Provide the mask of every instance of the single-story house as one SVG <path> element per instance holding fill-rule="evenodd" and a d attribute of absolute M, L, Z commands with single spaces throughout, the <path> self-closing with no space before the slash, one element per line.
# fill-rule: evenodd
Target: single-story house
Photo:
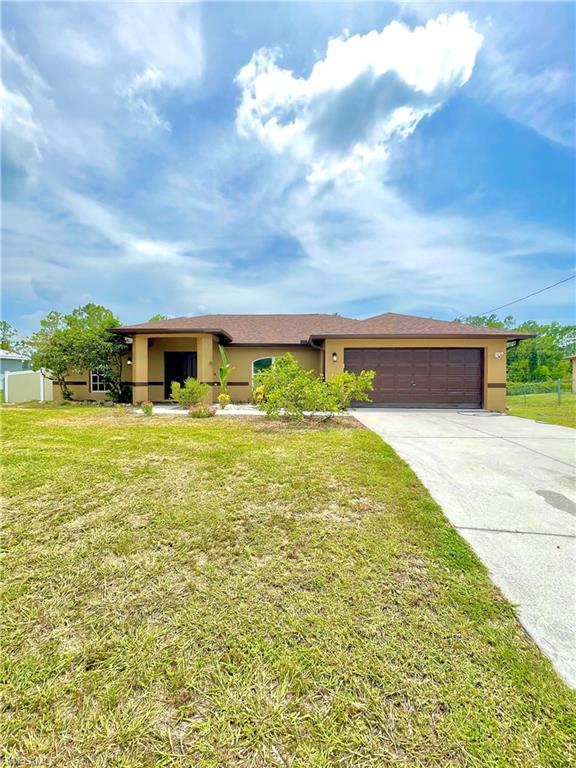
<path fill-rule="evenodd" d="M 383 406 L 484 408 L 496 411 L 505 411 L 506 363 L 506 345 L 531 336 L 524 333 L 390 313 L 361 320 L 328 314 L 223 314 L 176 318 L 113 328 L 131 343 L 131 351 L 126 358 L 123 378 L 132 388 L 134 404 L 146 400 L 160 402 L 169 400 L 171 383 L 192 376 L 212 386 L 206 400 L 215 402 L 219 391 L 217 371 L 221 363 L 218 344 L 225 345 L 232 369 L 228 388 L 234 401 L 250 400 L 254 375 L 286 352 L 291 352 L 302 366 L 328 378 L 342 371 L 374 370 L 376 375 L 371 396 L 374 404 Z M 86 372 L 70 379 L 68 385 L 75 399 L 106 399 L 105 385 L 96 372 Z"/>
<path fill-rule="evenodd" d="M 4 373 L 19 372 L 30 369 L 30 361 L 27 356 L 6 350 L 0 350 L 0 390 L 4 390 Z"/>

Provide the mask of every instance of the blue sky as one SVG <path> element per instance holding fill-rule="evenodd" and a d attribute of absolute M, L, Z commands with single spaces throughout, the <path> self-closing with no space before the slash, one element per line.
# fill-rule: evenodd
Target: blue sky
<path fill-rule="evenodd" d="M 338 312 L 358 317 L 389 311 L 448 319 L 489 310 L 570 275 L 574 269 L 574 78 L 575 9 L 572 3 L 404 4 L 256 3 L 161 3 L 3 3 L 2 72 L 3 134 L 3 316 L 27 334 L 50 309 L 68 310 L 90 300 L 111 307 L 123 322 L 143 322 L 158 311 L 172 316 L 213 312 Z M 519 319 L 573 321 L 574 283 L 570 282 L 509 309 Z"/>

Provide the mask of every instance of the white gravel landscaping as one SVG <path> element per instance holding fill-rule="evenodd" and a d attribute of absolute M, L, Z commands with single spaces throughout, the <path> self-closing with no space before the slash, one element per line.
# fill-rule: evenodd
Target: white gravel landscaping
<path fill-rule="evenodd" d="M 254 404 L 230 404 L 224 409 L 218 408 L 216 412 L 216 416 L 264 416 L 265 414 L 261 411 Z M 169 416 L 180 415 L 186 416 L 188 411 L 175 404 L 159 404 L 154 406 L 153 415 Z M 143 415 L 142 409 L 138 408 L 135 412 L 139 415 Z"/>
<path fill-rule="evenodd" d="M 261 417 L 266 415 L 263 411 L 259 410 L 256 405 L 247 403 L 241 404 L 234 404 L 230 403 L 225 409 L 217 408 L 216 416 L 257 416 Z M 175 404 L 159 404 L 154 406 L 153 415 L 158 415 L 162 416 L 187 415 L 188 411 Z M 327 417 L 335 414 L 320 412 L 305 412 L 305 416 Z M 136 408 L 136 415 L 143 415 L 142 408 Z"/>

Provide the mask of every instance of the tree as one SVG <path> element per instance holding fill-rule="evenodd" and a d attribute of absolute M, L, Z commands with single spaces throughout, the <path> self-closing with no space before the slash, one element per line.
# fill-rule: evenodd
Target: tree
<path fill-rule="evenodd" d="M 149 318 L 148 322 L 156 322 L 169 319 L 168 318 L 168 316 L 160 313 L 154 315 Z"/>
<path fill-rule="evenodd" d="M 40 328 L 26 341 L 32 350 L 32 368 L 37 369 L 43 369 L 59 385 L 64 400 L 72 400 L 72 395 L 66 384 L 65 380 L 68 373 L 74 366 L 75 354 L 74 340 L 65 325 L 64 317 L 60 312 L 52 311 L 40 321 Z"/>
<path fill-rule="evenodd" d="M 514 329 L 520 332 L 535 334 L 535 338 L 522 340 L 518 345 L 509 349 L 507 357 L 507 379 L 512 382 L 520 382 L 541 381 L 569 377 L 569 363 L 565 358 L 576 351 L 576 326 L 564 326 L 557 322 L 542 324 L 529 320 L 517 325 L 512 316 L 508 316 L 501 320 L 495 314 L 488 316 L 469 316 L 455 321 L 487 327 Z"/>
<path fill-rule="evenodd" d="M 71 371 L 80 370 L 91 370 L 97 372 L 104 379 L 111 398 L 117 402 L 123 400 L 127 395 L 122 384 L 122 359 L 128 348 L 123 337 L 110 332 L 110 328 L 119 325 L 119 321 L 110 310 L 102 306 L 90 303 L 65 315 L 52 311 L 41 321 L 39 330 L 28 341 L 33 350 L 32 359 L 33 367 L 46 369 L 54 380 L 60 386 L 64 399 L 71 399 L 71 394 L 64 381 Z"/>
<path fill-rule="evenodd" d="M 514 327 L 514 320 L 512 316 L 507 316 L 501 320 L 494 314 L 489 315 L 490 316 L 475 315 L 462 318 L 455 318 L 454 322 L 485 327 L 508 329 Z"/>
<path fill-rule="evenodd" d="M 0 349 L 13 352 L 16 351 L 16 345 L 18 343 L 13 340 L 17 335 L 17 331 L 10 323 L 5 320 L 0 320 Z"/>

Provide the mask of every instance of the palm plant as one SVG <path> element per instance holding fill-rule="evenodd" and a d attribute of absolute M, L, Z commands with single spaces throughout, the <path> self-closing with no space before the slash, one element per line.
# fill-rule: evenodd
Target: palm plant
<path fill-rule="evenodd" d="M 228 381 L 231 370 L 231 366 L 228 360 L 225 348 L 221 345 L 219 345 L 219 350 L 222 364 L 218 370 L 218 375 L 220 387 L 220 392 L 218 399 L 222 408 L 224 408 L 229 403 L 231 398 L 228 393 Z"/>

